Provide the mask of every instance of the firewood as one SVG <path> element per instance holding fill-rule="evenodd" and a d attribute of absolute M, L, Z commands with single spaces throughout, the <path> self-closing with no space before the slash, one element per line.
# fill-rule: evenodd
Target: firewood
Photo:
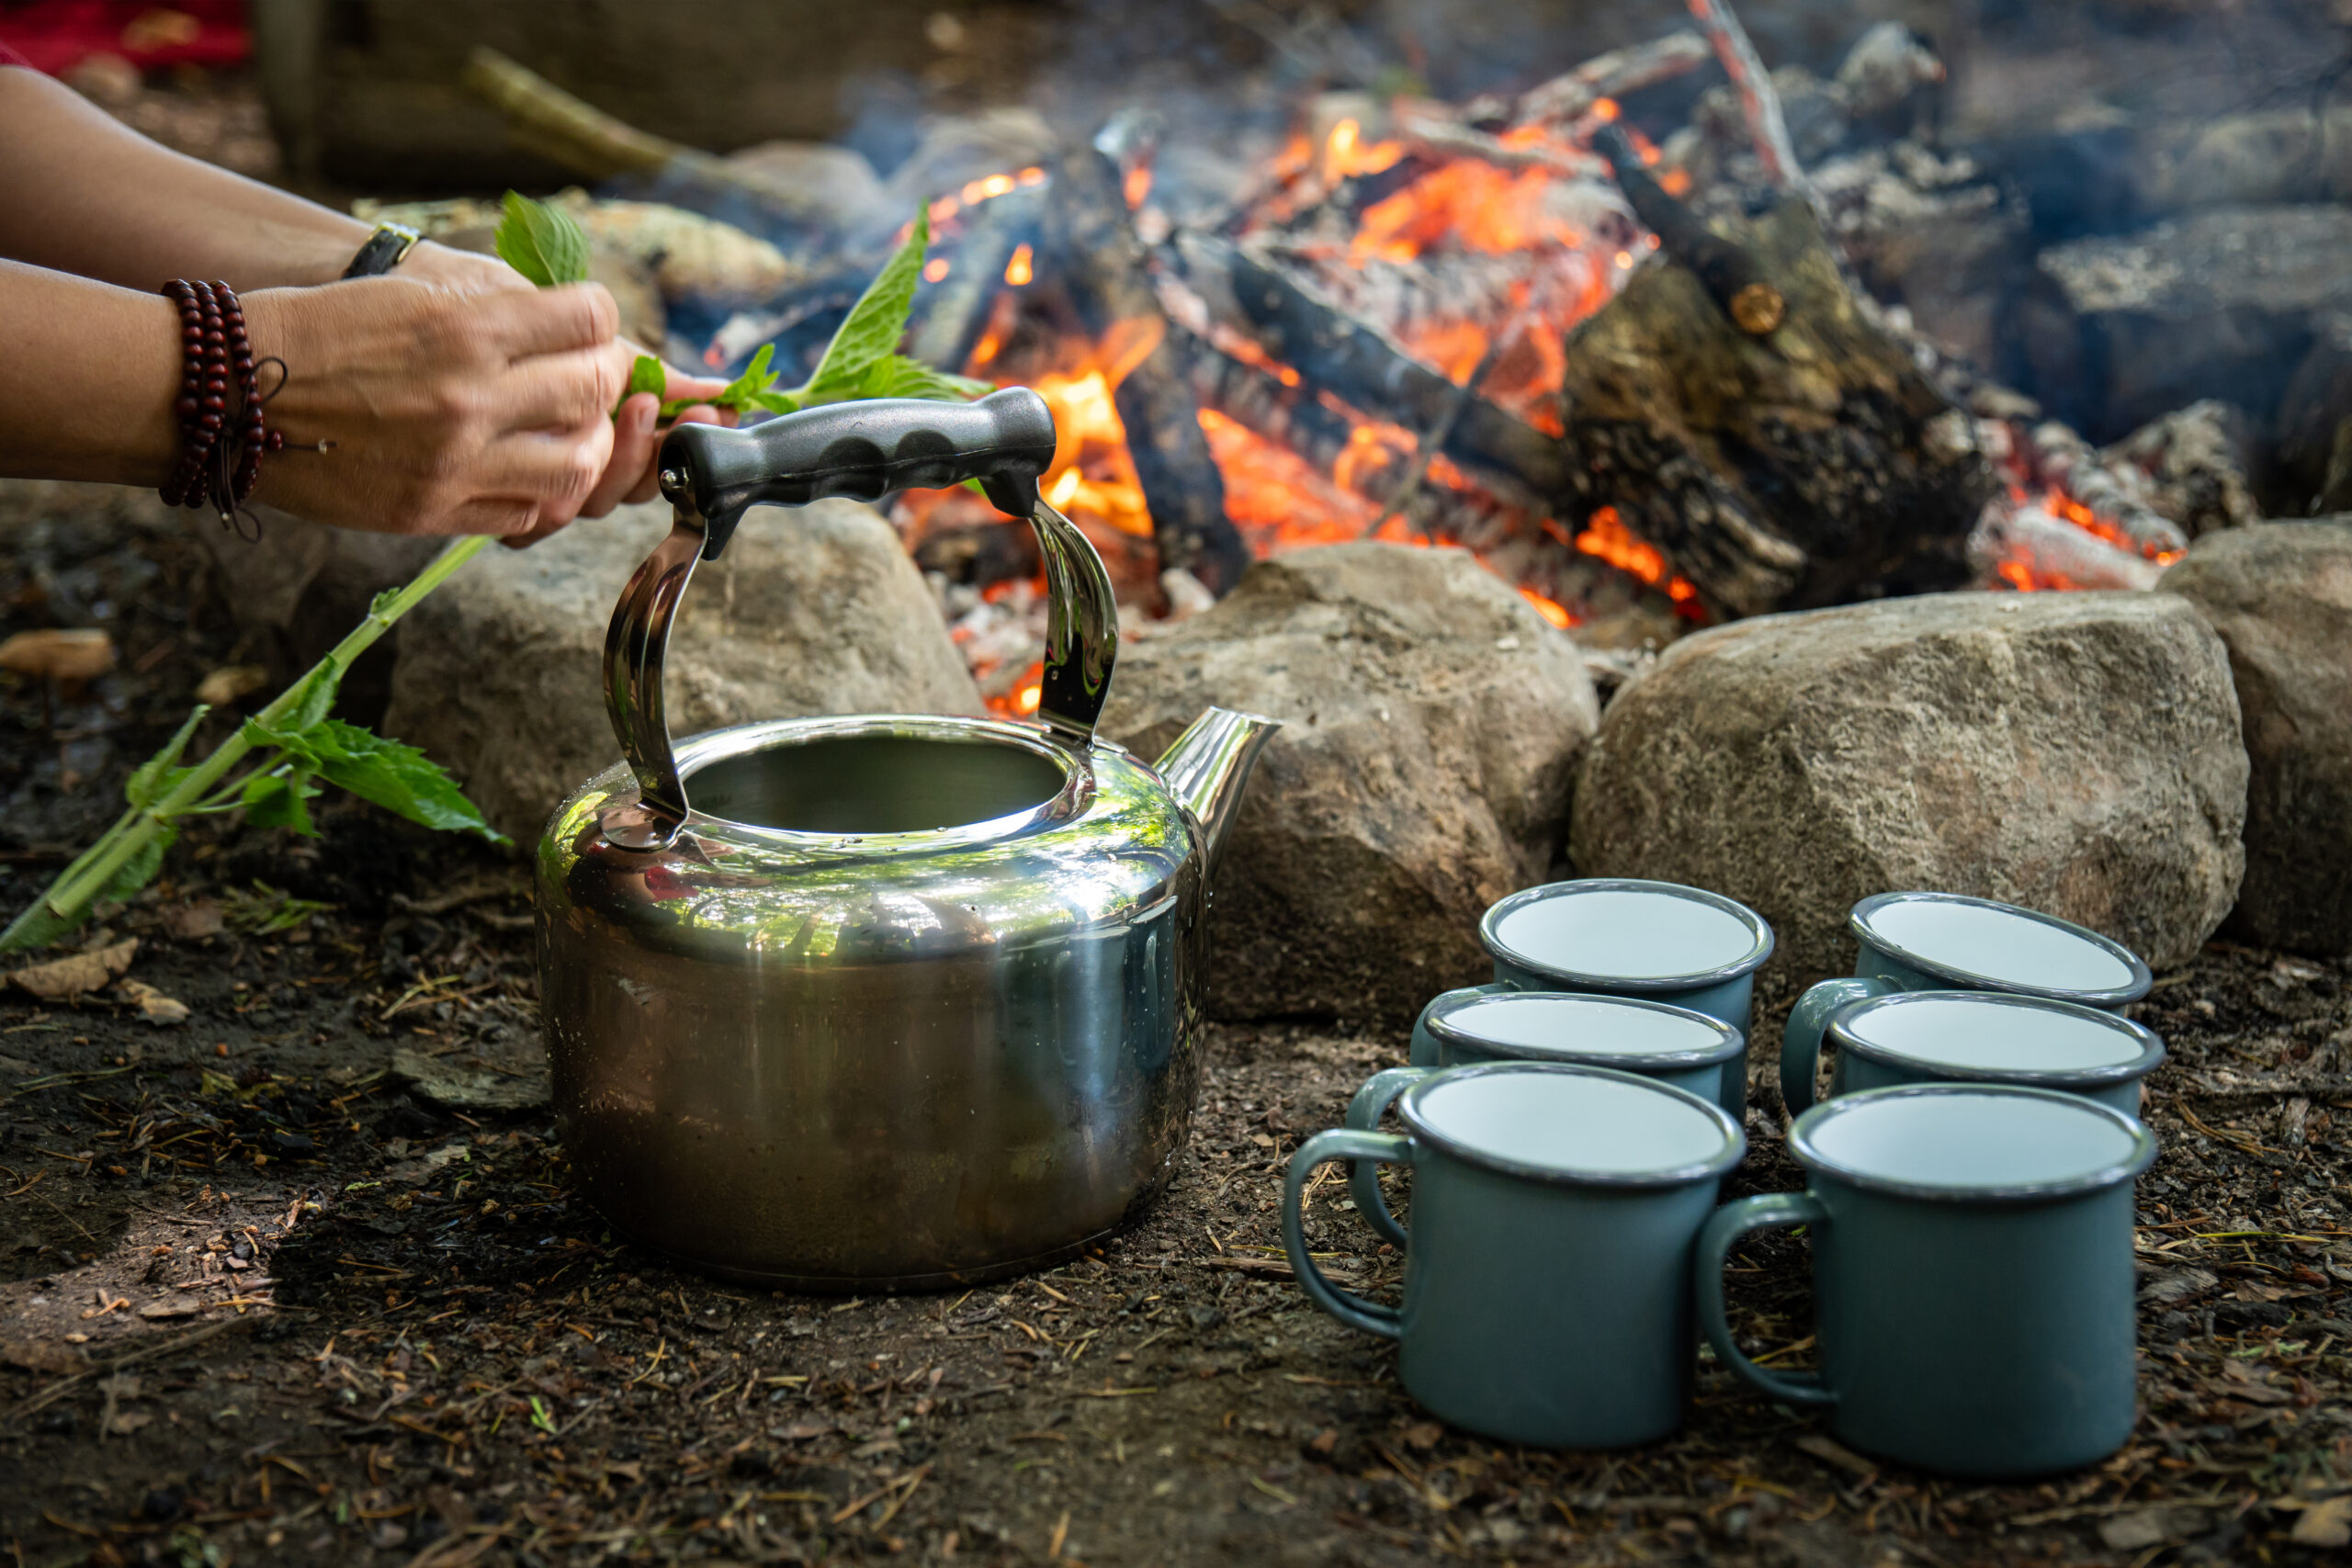
<path fill-rule="evenodd" d="M 1774 188 L 1799 195 L 1826 225 L 1828 219 L 1820 198 L 1806 178 L 1793 146 L 1778 93 L 1771 78 L 1728 0 L 1688 0 L 1690 11 L 1702 24 L 1724 71 L 1738 96 L 1765 176 Z"/>
<path fill-rule="evenodd" d="M 1242 245 L 1221 253 L 1230 270 L 1232 295 L 1270 355 L 1296 368 L 1308 381 L 1375 416 L 1419 432 L 1435 428 L 1455 396 L 1453 382 L 1416 361 L 1386 334 L 1338 309 L 1319 293 Z M 1482 398 L 1473 398 L 1464 408 L 1444 445 L 1448 455 L 1475 468 L 1493 471 L 1544 497 L 1559 493 L 1566 483 L 1566 462 L 1557 442 Z"/>
<path fill-rule="evenodd" d="M 2004 501 L 1988 507 L 1967 548 L 1982 577 L 1991 578 L 1996 566 L 2006 563 L 2023 566 L 2043 585 L 2090 590 L 2145 590 L 2154 588 L 2162 570 L 2138 556 L 2120 548 L 2030 502 L 2013 506 Z"/>
<path fill-rule="evenodd" d="M 1647 172 L 1625 132 L 1612 124 L 1596 135 L 1592 145 L 1606 158 L 1636 217 L 1656 235 L 1665 254 L 1692 270 L 1736 327 L 1752 336 L 1764 337 L 1779 328 L 1786 315 L 1786 298 L 1746 248 L 1713 232 L 1689 208 L 1668 193 Z"/>
<path fill-rule="evenodd" d="M 1514 104 L 1497 99 L 1476 100 L 1465 107 L 1464 118 L 1477 124 L 1491 118 L 1518 124 L 1574 121 L 1588 113 L 1601 97 L 1617 97 L 1685 74 L 1713 57 L 1706 39 L 1686 28 L 1645 44 L 1607 51 L 1521 95 Z"/>
<path fill-rule="evenodd" d="M 1044 186 L 1023 186 L 965 209 L 965 233 L 954 251 L 949 275 L 918 297 L 907 340 L 907 354 L 925 363 L 958 370 L 967 364 L 985 330 L 997 295 L 1007 286 L 1006 269 L 1021 245 L 1035 243 L 1045 207 Z"/>
<path fill-rule="evenodd" d="M 1042 231 L 1044 243 L 1087 330 L 1100 339 L 1114 329 L 1159 332 L 1160 340 L 1113 392 L 1148 510 L 1162 568 L 1182 567 L 1219 594 L 1235 587 L 1250 562 L 1250 551 L 1226 513 L 1223 480 L 1199 424 L 1197 409 L 1178 349 L 1165 339 L 1167 320 L 1149 279 L 1146 254 L 1135 231 L 1115 164 L 1091 145 L 1063 154 L 1054 164 Z"/>
<path fill-rule="evenodd" d="M 2030 471 L 2040 482 L 2057 488 L 2119 528 L 2143 554 L 2185 550 L 2189 540 L 2186 532 L 2126 488 L 2108 470 L 2088 443 L 2065 424 L 2053 420 L 2036 424 L 2028 434 L 2023 451 Z"/>
<path fill-rule="evenodd" d="M 1567 483 L 1561 515 L 1583 518 L 1605 504 L 1716 608 L 1740 615 L 1835 603 L 1865 591 L 1919 592 L 1962 585 L 1967 576 L 1963 543 L 1997 484 L 1965 417 L 1927 381 L 1902 344 L 1872 326 L 1846 285 L 1823 231 L 1804 202 L 1789 198 L 1756 223 L 1724 222 L 1723 236 L 1747 251 L 1788 299 L 1786 321 L 1761 339 L 1736 329 L 1695 271 L 1663 258 L 1639 269 L 1616 299 L 1568 334 L 1562 400 Z"/>

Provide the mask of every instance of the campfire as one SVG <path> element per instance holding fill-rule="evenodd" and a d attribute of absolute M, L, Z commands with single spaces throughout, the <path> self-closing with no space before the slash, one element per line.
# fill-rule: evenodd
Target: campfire
<path fill-rule="evenodd" d="M 1889 23 L 1867 30 L 1831 81 L 1766 73 L 1728 6 L 1693 0 L 1693 26 L 1606 53 L 1516 93 L 1448 103 L 1410 92 L 1326 91 L 1298 97 L 1288 135 L 1245 164 L 1204 158 L 1148 107 L 1120 111 L 1082 145 L 1009 147 L 1001 167 L 964 165 L 927 203 L 933 243 L 906 347 L 919 358 L 994 384 L 1033 386 L 1053 408 L 1062 438 L 1044 493 L 1093 538 L 1118 586 L 1124 634 L 1145 638 L 1215 603 L 1254 558 L 1353 539 L 1465 549 L 1589 649 L 1638 650 L 1727 618 L 1937 589 L 2145 588 L 2189 543 L 2183 494 L 2229 491 L 2231 523 L 2253 516 L 2230 442 L 2214 419 L 2177 416 L 2104 451 L 1918 330 L 1892 286 L 1886 195 L 1998 214 L 1993 175 L 1916 135 L 1945 69 L 1917 36 Z M 527 135 L 590 175 L 647 171 L 657 194 L 773 233 L 807 281 L 738 308 L 692 345 L 712 368 L 733 369 L 765 342 L 788 364 L 896 231 L 808 223 L 805 197 L 743 164 L 656 142 L 504 62 L 477 60 L 475 82 Z M 891 516 L 926 572 L 989 705 L 1014 716 L 1035 710 L 1046 612 L 1035 543 L 972 491 L 902 492 Z"/>

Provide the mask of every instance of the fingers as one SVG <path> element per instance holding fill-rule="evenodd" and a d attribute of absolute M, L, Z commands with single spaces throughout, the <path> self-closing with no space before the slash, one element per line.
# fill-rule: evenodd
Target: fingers
<path fill-rule="evenodd" d="M 633 395 L 621 405 L 613 421 L 614 437 L 610 457 L 602 475 L 580 510 L 581 516 L 602 517 L 643 485 L 650 488 L 658 444 L 655 430 L 660 400 L 650 392 Z"/>
<path fill-rule="evenodd" d="M 615 439 L 612 422 L 600 413 L 584 424 L 564 432 L 516 432 L 497 439 L 480 454 L 462 482 L 476 496 L 525 500 L 537 504 L 534 523 L 552 519 L 569 522 L 591 495 L 610 460 Z"/>
<path fill-rule="evenodd" d="M 499 433 L 577 428 L 612 410 L 625 385 L 625 370 L 610 352 L 592 348 L 534 355 L 515 363 L 498 381 L 492 407 Z"/>
<path fill-rule="evenodd" d="M 650 501 L 659 490 L 658 459 L 659 440 L 649 442 L 647 459 L 636 482 L 621 498 L 628 503 L 634 504 Z M 708 405 L 695 405 L 682 412 L 671 427 L 691 423 L 725 423 L 719 411 Z M 623 467 L 616 460 L 616 471 Z M 672 386 L 678 384 L 673 378 Z"/>
<path fill-rule="evenodd" d="M 618 331 L 617 309 L 609 292 L 600 284 L 583 283 L 535 290 L 504 290 L 467 296 L 468 321 L 484 342 L 511 359 L 610 345 Z"/>

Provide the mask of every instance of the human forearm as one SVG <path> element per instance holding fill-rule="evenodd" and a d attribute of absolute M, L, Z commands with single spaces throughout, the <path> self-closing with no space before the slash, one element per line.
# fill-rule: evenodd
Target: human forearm
<path fill-rule="evenodd" d="M 0 255 L 147 292 L 174 277 L 225 279 L 240 290 L 328 282 L 339 276 L 370 231 L 356 219 L 171 151 L 130 131 L 62 85 L 28 70 L 0 69 Z M 408 267 L 456 284 L 444 268 L 478 272 L 486 284 L 507 269 L 434 246 Z"/>
<path fill-rule="evenodd" d="M 142 293 L 0 260 L 0 340 L 9 346 L 0 356 L 0 475 L 82 479 L 149 486 L 162 484 L 172 465 L 177 441 L 172 410 L 180 373 L 178 318 L 174 305 L 159 294 Z M 0 69 L 0 77 L 31 73 Z"/>

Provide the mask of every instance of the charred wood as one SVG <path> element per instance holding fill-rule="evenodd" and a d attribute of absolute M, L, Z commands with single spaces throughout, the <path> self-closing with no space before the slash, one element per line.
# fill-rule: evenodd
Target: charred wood
<path fill-rule="evenodd" d="M 1416 430 L 1432 430 L 1445 414 L 1457 390 L 1450 379 L 1416 361 L 1389 336 L 1347 314 L 1315 290 L 1245 248 L 1227 249 L 1222 258 L 1229 269 L 1232 296 L 1269 354 L 1297 369 L 1306 380 L 1374 416 Z M 1444 446 L 1445 453 L 1476 469 L 1491 470 L 1541 496 L 1557 495 L 1566 484 L 1568 461 L 1557 441 L 1514 418 L 1485 399 L 1474 397 L 1463 409 Z"/>
<path fill-rule="evenodd" d="M 1045 186 L 1023 186 L 966 209 L 966 231 L 953 254 L 949 276 L 919 293 L 908 335 L 906 353 L 925 363 L 957 371 L 967 364 L 988 325 L 996 296 L 1006 285 L 1005 271 L 1021 244 L 1036 243 L 1046 197 Z"/>
<path fill-rule="evenodd" d="M 1822 230 L 1804 202 L 1785 199 L 1773 212 L 1726 235 L 1750 251 L 1788 298 L 1787 321 L 1767 339 L 1738 332 L 1692 270 L 1673 263 L 1641 267 L 1617 299 L 1569 333 L 1562 399 L 1571 492 L 1583 515 L 1607 504 L 1715 607 L 1741 615 L 1835 603 L 1866 592 L 1916 592 L 1959 586 L 1968 579 L 1964 542 L 1997 484 L 1966 420 L 1924 378 L 1903 344 L 1873 326 L 1846 286 Z"/>
<path fill-rule="evenodd" d="M 1742 245 L 1715 233 L 1689 208 L 1667 192 L 1646 169 L 1623 130 L 1611 124 L 1596 134 L 1592 144 L 1608 160 L 1636 218 L 1657 237 L 1663 252 L 1691 270 L 1736 326 L 1751 336 L 1766 336 L 1779 328 L 1786 317 L 1786 299 L 1781 289 L 1767 276 L 1760 263 Z"/>
<path fill-rule="evenodd" d="M 2045 421 L 2030 429 L 2022 453 L 2030 471 L 2040 482 L 2060 490 L 2118 527 L 2141 553 L 2185 550 L 2189 537 L 2180 526 L 2159 513 L 2111 475 L 2087 441 L 2058 421 Z"/>
<path fill-rule="evenodd" d="M 1988 508 L 1979 527 L 1969 542 L 1969 554 L 1981 577 L 1990 579 L 1995 568 L 2007 562 L 2025 567 L 2040 582 L 2089 590 L 2145 590 L 2154 588 L 2161 575 L 2161 568 L 2029 502 L 2014 506 L 2000 501 Z"/>
<path fill-rule="evenodd" d="M 1166 340 L 1167 321 L 1149 277 L 1146 253 L 1135 231 L 1115 164 L 1091 145 L 1066 153 L 1055 163 L 1043 228 L 1044 242 L 1087 330 L 1100 339 L 1114 328 L 1159 332 L 1161 339 L 1120 383 L 1113 394 L 1152 522 L 1162 568 L 1183 567 L 1216 593 L 1230 591 L 1250 565 L 1250 551 L 1227 514 L 1222 477 L 1209 449 L 1179 349 Z"/>
<path fill-rule="evenodd" d="M 1685 74 L 1713 57 L 1708 41 L 1696 33 L 1682 29 L 1648 43 L 1611 51 L 1588 60 L 1571 71 L 1537 85 L 1512 102 L 1498 98 L 1476 99 L 1464 107 L 1464 118 L 1474 123 L 1567 122 L 1581 118 L 1603 97 L 1617 97 Z"/>

